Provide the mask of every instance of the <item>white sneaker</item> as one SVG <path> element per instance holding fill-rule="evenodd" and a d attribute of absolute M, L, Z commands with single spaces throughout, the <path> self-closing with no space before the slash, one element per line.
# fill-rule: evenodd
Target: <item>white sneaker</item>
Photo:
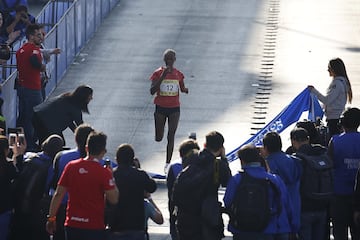
<path fill-rule="evenodd" d="M 170 163 L 166 163 L 164 167 L 164 171 L 165 175 L 167 175 L 170 165 Z"/>

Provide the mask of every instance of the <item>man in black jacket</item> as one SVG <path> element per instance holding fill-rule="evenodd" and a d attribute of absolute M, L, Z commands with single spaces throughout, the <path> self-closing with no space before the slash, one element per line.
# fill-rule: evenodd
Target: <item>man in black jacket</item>
<path fill-rule="evenodd" d="M 224 144 L 224 137 L 219 132 L 213 131 L 206 135 L 206 139 L 205 148 L 201 151 L 197 160 L 192 162 L 188 168 L 196 168 L 202 172 L 206 171 L 210 174 L 204 174 L 206 185 L 199 188 L 197 193 L 200 193 L 199 199 L 194 195 L 190 196 L 195 200 L 191 204 L 191 206 L 178 206 L 178 218 L 177 227 L 180 240 L 206 240 L 217 240 L 223 238 L 223 231 L 224 227 L 220 211 L 220 205 L 218 202 L 218 189 L 220 185 L 225 186 L 232 175 L 225 154 Z M 206 219 L 205 213 L 213 213 L 211 219 Z M 215 208 L 208 209 L 210 205 Z M 214 205 L 209 204 L 203 204 L 206 203 L 214 203 Z M 222 159 L 217 159 L 218 156 Z"/>
<path fill-rule="evenodd" d="M 119 196 L 119 201 L 113 208 L 109 210 L 110 215 L 108 220 L 111 231 L 111 239 L 126 239 L 143 240 L 145 235 L 145 227 L 144 220 L 145 222 L 144 203 L 144 192 L 153 193 L 157 188 L 155 180 L 148 176 L 146 172 L 135 167 L 134 164 L 135 155 L 132 146 L 128 144 L 122 144 L 117 148 L 116 158 L 118 165 L 118 167 L 114 174 L 115 181 L 120 193 Z"/>

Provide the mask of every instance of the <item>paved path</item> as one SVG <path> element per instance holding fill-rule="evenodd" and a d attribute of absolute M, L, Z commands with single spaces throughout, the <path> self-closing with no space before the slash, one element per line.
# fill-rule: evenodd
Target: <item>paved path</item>
<path fill-rule="evenodd" d="M 95 90 L 94 99 L 90 104 L 90 115 L 85 115 L 85 121 L 91 124 L 97 129 L 105 132 L 109 136 L 108 155 L 113 158 L 117 145 L 127 142 L 133 145 L 143 168 L 149 171 L 162 173 L 165 160 L 166 141 L 159 143 L 154 142 L 153 103 L 149 91 L 150 82 L 148 79 L 153 70 L 162 64 L 162 52 L 167 48 L 174 48 L 177 52 L 176 67 L 183 71 L 186 77 L 185 82 L 190 91 L 188 95 L 181 94 L 181 118 L 175 141 L 176 148 L 189 132 L 197 132 L 199 143 L 203 145 L 205 134 L 213 129 L 223 133 L 226 139 L 225 146 L 228 152 L 249 138 L 254 129 L 274 117 L 292 99 L 309 84 L 313 84 L 324 93 L 330 80 L 326 72 L 328 60 L 336 56 L 343 58 L 347 66 L 354 93 L 354 106 L 359 106 L 360 70 L 359 54 L 360 50 L 360 1 L 350 0 L 315 1 L 309 0 L 266 0 L 261 1 L 235 0 L 220 1 L 212 0 L 188 0 L 176 1 L 154 0 L 122 0 L 112 12 L 66 74 L 65 79 L 55 91 L 55 95 L 71 90 L 83 83 L 91 85 Z M 165 218 L 168 218 L 167 206 L 166 185 L 162 180 L 158 182 L 158 191 L 152 195 L 163 211 Z M 151 239 L 170 239 L 168 233 L 168 221 L 162 226 L 150 225 Z M 73 134 L 69 132 L 65 134 L 69 146 L 73 144 Z M 238 164 L 236 161 L 232 166 L 235 170 Z M 287 135 L 283 137 L 285 143 L 288 139 Z M 177 159 L 177 151 L 172 158 Z"/>

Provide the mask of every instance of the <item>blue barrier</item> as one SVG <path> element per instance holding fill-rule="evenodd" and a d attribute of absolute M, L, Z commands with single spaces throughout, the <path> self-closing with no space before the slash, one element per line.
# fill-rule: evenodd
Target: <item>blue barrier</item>
<path fill-rule="evenodd" d="M 62 54 L 53 57 L 47 67 L 51 73 L 51 79 L 46 87 L 46 94 L 49 95 L 61 81 L 67 70 L 87 42 L 91 39 L 103 20 L 118 3 L 121 0 L 54 0 L 47 3 L 36 18 L 38 23 L 44 24 L 47 32 L 45 43 L 46 48 L 62 48 Z M 2 93 L 1 96 L 4 99 L 3 112 L 8 127 L 13 127 L 16 125 L 17 109 L 17 99 L 16 90 L 14 90 L 14 82 L 17 75 L 16 66 L 16 58 L 14 53 L 11 57 L 1 69 L 2 78 L 5 79 L 1 84 Z M 16 52 L 27 39 L 23 39 L 13 44 L 13 51 Z"/>

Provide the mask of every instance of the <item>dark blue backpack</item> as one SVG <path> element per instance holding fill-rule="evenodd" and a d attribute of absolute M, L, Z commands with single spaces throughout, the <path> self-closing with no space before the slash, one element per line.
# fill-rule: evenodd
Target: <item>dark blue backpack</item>
<path fill-rule="evenodd" d="M 264 179 L 256 178 L 251 176 L 245 172 L 242 172 L 240 182 L 236 190 L 233 200 L 228 209 L 228 211 L 230 218 L 230 224 L 235 228 L 241 231 L 248 232 L 262 232 L 268 225 L 273 216 L 280 213 L 281 209 L 280 198 L 280 194 L 278 189 L 268 178 Z M 270 201 L 270 191 L 273 191 L 273 200 L 277 204 L 274 209 Z"/>
<path fill-rule="evenodd" d="M 43 199 L 49 199 L 48 195 L 49 187 L 51 187 L 46 184 L 49 182 L 48 177 L 48 173 L 51 172 L 52 166 L 52 162 L 48 159 L 43 158 L 38 155 L 35 155 L 25 160 L 24 163 L 23 168 L 19 175 L 14 182 L 14 192 L 15 210 L 21 211 L 23 213 L 29 213 L 42 207 L 42 203 Z"/>

